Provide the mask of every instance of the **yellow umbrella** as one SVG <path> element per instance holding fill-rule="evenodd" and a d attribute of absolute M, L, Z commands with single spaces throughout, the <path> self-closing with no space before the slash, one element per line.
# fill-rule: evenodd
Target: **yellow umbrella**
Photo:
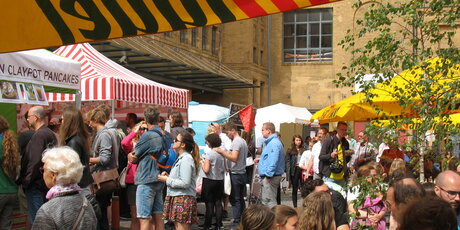
<path fill-rule="evenodd" d="M 378 106 L 380 112 L 375 109 L 370 103 L 366 102 L 366 95 L 363 93 L 358 93 L 323 109 L 317 112 L 312 116 L 311 120 L 319 120 L 320 123 L 326 123 L 338 121 L 353 121 L 375 119 L 385 117 L 391 117 L 404 115 L 411 117 L 417 117 L 417 114 L 412 114 L 411 109 L 402 107 L 397 99 L 391 95 L 396 89 L 402 88 L 406 85 L 416 85 L 423 77 L 423 69 L 419 66 L 415 67 L 404 71 L 392 78 L 385 84 L 383 83 L 377 84 L 375 88 L 369 91 L 369 93 L 376 95 L 372 100 L 374 104 Z M 430 90 L 435 91 L 444 91 L 448 90 L 447 82 L 452 82 L 460 79 L 460 65 L 455 65 L 455 67 L 450 69 L 451 73 L 443 75 L 439 74 L 433 77 L 433 81 L 437 84 L 431 84 Z M 426 61 L 431 66 L 439 71 L 439 66 L 441 66 L 441 58 L 433 58 Z M 416 101 L 421 99 L 418 95 L 412 91 L 406 91 L 402 93 Z"/>
<path fill-rule="evenodd" d="M 459 126 L 460 124 L 460 113 L 455 113 L 457 114 L 453 114 L 449 115 L 450 120 L 452 121 L 452 125 L 457 126 Z M 422 122 L 421 121 L 420 118 L 414 118 L 413 117 L 412 122 L 414 122 L 409 125 L 405 124 L 402 125 L 402 129 L 403 129 L 407 130 L 414 129 L 414 124 L 418 124 Z M 377 126 L 384 127 L 390 125 L 390 121 L 388 120 L 375 120 L 371 121 L 372 124 Z M 435 120 L 437 125 L 439 122 L 439 117 L 436 117 Z M 400 124 L 402 122 L 401 120 Z"/>

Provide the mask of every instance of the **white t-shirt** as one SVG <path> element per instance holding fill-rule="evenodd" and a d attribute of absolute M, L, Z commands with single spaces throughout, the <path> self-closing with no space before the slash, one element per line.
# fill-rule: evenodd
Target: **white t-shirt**
<path fill-rule="evenodd" d="M 312 151 L 311 150 L 307 150 L 302 153 L 299 163 L 299 166 L 308 166 L 308 163 L 312 155 Z"/>
<path fill-rule="evenodd" d="M 385 143 L 381 143 L 379 146 L 378 155 L 376 157 L 376 162 L 379 162 L 380 158 L 382 155 L 384 150 L 389 149 L 389 146 Z"/>
<path fill-rule="evenodd" d="M 318 142 L 314 144 L 312 148 L 313 164 L 313 169 L 316 174 L 319 174 L 319 157 L 321 150 L 322 145 L 320 141 L 318 141 Z"/>
<path fill-rule="evenodd" d="M 221 147 L 223 149 L 227 151 L 229 151 L 231 148 L 232 142 L 228 136 L 224 133 L 220 133 L 219 136 L 220 137 L 222 142 Z"/>

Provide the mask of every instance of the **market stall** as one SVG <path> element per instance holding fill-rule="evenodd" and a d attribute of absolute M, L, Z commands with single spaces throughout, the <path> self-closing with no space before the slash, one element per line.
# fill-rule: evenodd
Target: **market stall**
<path fill-rule="evenodd" d="M 60 56 L 46 50 L 34 50 L 18 52 L 0 54 L 0 102 L 1 110 L 0 114 L 6 118 L 13 129 L 21 130 L 24 115 L 20 109 L 20 105 L 26 104 L 29 107 L 33 105 L 48 105 L 48 101 L 44 92 L 67 93 L 75 93 L 80 87 L 80 63 Z"/>
<path fill-rule="evenodd" d="M 229 109 L 224 107 L 208 104 L 200 104 L 194 101 L 190 101 L 188 109 L 188 115 L 189 127 L 193 128 L 196 134 L 194 137 L 196 143 L 199 145 L 200 149 L 204 149 L 205 145 L 205 137 L 208 131 L 208 126 L 212 123 L 224 123 L 229 115 Z"/>
<path fill-rule="evenodd" d="M 276 130 L 281 132 L 282 136 L 282 140 L 284 144 L 290 144 L 292 139 L 293 134 L 298 134 L 302 135 L 301 131 L 295 131 L 299 133 L 293 133 L 289 130 L 297 130 L 295 127 L 291 129 L 284 131 L 281 128 L 281 124 L 288 123 L 292 123 L 294 127 L 296 123 L 300 125 L 311 123 L 309 121 L 312 115 L 306 108 L 292 106 L 280 103 L 258 109 L 257 109 L 255 117 L 255 132 L 256 138 L 262 137 L 261 130 L 264 122 L 270 122 L 274 123 Z"/>
<path fill-rule="evenodd" d="M 55 53 L 77 61 L 81 63 L 81 96 L 82 106 L 81 108 L 83 113 L 102 103 L 112 105 L 115 118 L 123 119 L 127 113 L 132 112 L 143 118 L 143 108 L 149 105 L 157 105 L 164 116 L 169 112 L 174 111 L 179 111 L 186 115 L 188 103 L 188 90 L 173 87 L 158 83 L 145 78 L 129 70 L 114 62 L 100 53 L 89 44 L 85 43 L 75 45 L 63 46 L 56 50 Z M 76 100 L 76 94 L 48 93 L 48 100 L 51 102 L 66 102 Z M 53 105 L 59 110 L 63 103 Z"/>

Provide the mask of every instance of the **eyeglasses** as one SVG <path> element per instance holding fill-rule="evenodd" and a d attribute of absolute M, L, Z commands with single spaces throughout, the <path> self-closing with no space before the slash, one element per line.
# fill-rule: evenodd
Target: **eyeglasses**
<path fill-rule="evenodd" d="M 38 120 L 38 116 L 34 114 L 30 114 L 32 115 L 27 115 L 29 116 L 25 119 L 32 118 L 30 117 L 35 116 Z"/>
<path fill-rule="evenodd" d="M 439 186 L 438 186 L 442 191 L 446 192 L 449 199 L 454 199 L 458 196 L 460 196 L 460 192 L 454 191 L 450 191 L 446 190 L 443 188 Z"/>
<path fill-rule="evenodd" d="M 149 128 L 143 127 L 139 127 L 140 132 L 141 131 L 144 131 L 148 129 Z"/>
<path fill-rule="evenodd" d="M 174 140 L 174 142 L 181 142 L 181 141 L 177 139 L 177 136 Z"/>

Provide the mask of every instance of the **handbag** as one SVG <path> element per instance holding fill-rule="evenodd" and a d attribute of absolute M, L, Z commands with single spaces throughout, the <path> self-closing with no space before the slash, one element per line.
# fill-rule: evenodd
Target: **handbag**
<path fill-rule="evenodd" d="M 120 188 L 119 177 L 118 171 L 117 168 L 112 168 L 114 169 L 105 170 L 93 173 L 92 176 L 94 181 L 91 187 L 91 189 L 93 193 L 98 195 L 105 194 L 109 194 L 116 190 Z"/>
<path fill-rule="evenodd" d="M 224 194 L 229 195 L 231 194 L 231 185 L 230 170 L 228 169 L 227 160 L 225 160 L 224 163 Z"/>
<path fill-rule="evenodd" d="M 343 170 L 343 166 L 337 159 L 336 157 L 335 161 L 330 164 L 330 169 L 332 173 L 341 173 Z"/>
<path fill-rule="evenodd" d="M 230 172 L 226 171 L 224 175 L 224 192 L 226 195 L 230 195 L 231 193 L 231 185 Z"/>
<path fill-rule="evenodd" d="M 254 161 L 252 157 L 253 156 L 248 156 L 246 159 L 246 167 L 254 165 Z"/>
<path fill-rule="evenodd" d="M 126 188 L 126 175 L 129 169 L 129 166 L 125 166 L 127 167 L 124 167 L 120 174 L 119 179 L 120 187 L 122 188 Z"/>

